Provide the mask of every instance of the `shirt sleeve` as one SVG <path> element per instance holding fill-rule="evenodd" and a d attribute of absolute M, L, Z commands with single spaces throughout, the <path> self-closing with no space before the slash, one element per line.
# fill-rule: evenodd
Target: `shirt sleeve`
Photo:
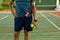
<path fill-rule="evenodd" d="M 35 0 L 31 0 L 31 2 L 35 2 Z"/>

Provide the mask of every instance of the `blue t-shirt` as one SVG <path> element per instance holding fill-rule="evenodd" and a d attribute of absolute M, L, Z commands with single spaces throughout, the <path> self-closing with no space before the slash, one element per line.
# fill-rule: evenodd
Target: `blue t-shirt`
<path fill-rule="evenodd" d="M 36 0 L 15 0 L 16 6 L 16 14 L 21 17 L 23 17 L 24 16 L 26 12 L 31 11 L 31 2 L 34 2 Z M 32 15 L 31 12 L 30 15 Z"/>

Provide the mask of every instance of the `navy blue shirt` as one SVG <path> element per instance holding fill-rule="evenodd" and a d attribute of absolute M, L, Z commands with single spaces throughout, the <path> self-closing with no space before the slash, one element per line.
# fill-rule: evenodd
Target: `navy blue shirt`
<path fill-rule="evenodd" d="M 26 14 L 25 13 L 31 10 L 31 2 L 34 2 L 36 0 L 15 0 L 16 6 L 16 14 L 21 17 L 22 17 Z M 32 15 L 31 13 L 30 15 Z"/>

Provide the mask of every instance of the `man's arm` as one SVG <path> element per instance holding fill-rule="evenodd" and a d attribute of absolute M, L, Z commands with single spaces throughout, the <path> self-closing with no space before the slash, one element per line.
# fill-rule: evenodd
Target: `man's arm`
<path fill-rule="evenodd" d="M 32 9 L 34 20 L 37 20 L 36 13 L 36 7 L 35 2 L 33 2 L 31 3 Z"/>
<path fill-rule="evenodd" d="M 36 25 L 38 24 L 36 23 L 37 21 L 36 9 L 36 4 L 37 3 L 33 2 L 31 4 L 33 14 L 34 20 L 33 24 L 34 23 Z"/>
<path fill-rule="evenodd" d="M 14 0 L 10 0 L 9 6 L 10 6 L 11 11 L 13 15 L 13 16 L 17 17 L 15 10 L 14 11 L 13 6 Z"/>

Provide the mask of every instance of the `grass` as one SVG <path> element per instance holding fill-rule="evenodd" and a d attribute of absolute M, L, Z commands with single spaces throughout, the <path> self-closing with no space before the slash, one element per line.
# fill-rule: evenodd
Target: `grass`
<path fill-rule="evenodd" d="M 35 30 L 30 33 L 30 37 L 32 37 L 29 39 L 34 40 L 60 40 L 60 31 L 56 28 L 54 27 L 56 26 L 54 26 L 48 21 L 39 13 L 37 13 L 37 18 L 38 16 L 37 20 L 38 18 L 38 29 Z M 13 20 L 14 18 L 11 14 L 0 14 L 0 19 L 3 17 L 7 16 L 8 15 L 8 17 L 6 19 L 2 20 L 0 20 L 0 36 L 0 40 L 13 40 L 13 32 L 14 28 L 13 30 L 14 26 L 13 28 L 14 22 Z M 59 27 L 60 27 L 59 23 L 60 25 L 60 18 L 57 17 L 52 15 L 53 14 L 46 13 L 42 13 L 47 17 Z M 21 36 L 20 34 L 21 38 L 20 36 L 21 40 L 25 39 L 22 37 L 24 37 L 23 32 L 24 31 L 21 31 Z"/>

